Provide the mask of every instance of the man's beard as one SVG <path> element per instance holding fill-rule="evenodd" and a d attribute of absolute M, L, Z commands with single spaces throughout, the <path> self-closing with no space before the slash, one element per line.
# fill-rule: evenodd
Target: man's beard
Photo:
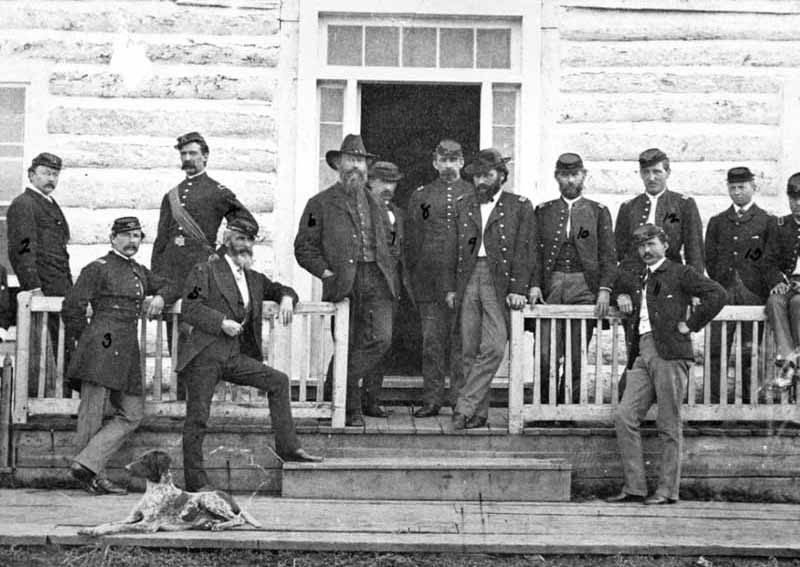
<path fill-rule="evenodd" d="M 491 201 L 494 196 L 499 191 L 501 184 L 499 179 L 492 184 L 488 184 L 482 183 L 476 186 L 476 192 L 479 203 L 487 203 Z"/>
<path fill-rule="evenodd" d="M 229 253 L 234 263 L 238 266 L 244 268 L 250 268 L 253 262 L 252 250 L 246 247 L 238 247 L 231 244 L 229 247 Z"/>
<path fill-rule="evenodd" d="M 454 169 L 442 169 L 439 173 L 440 177 L 444 182 L 451 183 L 455 181 L 459 178 L 459 174 L 458 170 Z"/>
<path fill-rule="evenodd" d="M 359 169 L 351 169 L 346 171 L 342 171 L 340 176 L 343 186 L 349 191 L 363 189 L 366 184 L 366 177 L 363 171 Z"/>

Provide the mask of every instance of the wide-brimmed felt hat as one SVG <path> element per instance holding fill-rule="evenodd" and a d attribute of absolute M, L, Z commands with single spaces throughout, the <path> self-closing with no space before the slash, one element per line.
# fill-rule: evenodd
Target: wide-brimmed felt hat
<path fill-rule="evenodd" d="M 346 154 L 365 157 L 369 160 L 378 158 L 377 155 L 367 152 L 361 136 L 354 134 L 348 134 L 344 139 L 339 150 L 329 150 L 325 155 L 326 162 L 333 170 L 338 170 L 337 162 L 342 154 Z"/>
<path fill-rule="evenodd" d="M 369 169 L 369 178 L 376 178 L 388 182 L 396 182 L 404 178 L 403 174 L 399 171 L 399 167 L 394 163 L 386 161 L 376 161 Z"/>
<path fill-rule="evenodd" d="M 512 159 L 509 157 L 503 157 L 495 147 L 481 150 L 475 158 L 466 166 L 464 170 L 467 175 L 474 175 L 478 173 L 486 172 L 492 169 L 500 169 L 507 170 L 506 165 Z"/>

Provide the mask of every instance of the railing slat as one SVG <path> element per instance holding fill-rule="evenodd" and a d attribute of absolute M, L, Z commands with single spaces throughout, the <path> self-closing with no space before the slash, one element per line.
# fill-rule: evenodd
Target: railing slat
<path fill-rule="evenodd" d="M 612 340 L 611 355 L 612 359 L 611 368 L 611 402 L 612 406 L 617 406 L 619 395 L 618 388 L 618 343 L 619 337 L 618 333 L 619 325 L 619 320 L 615 318 L 611 320 L 611 334 Z"/>
<path fill-rule="evenodd" d="M 553 406 L 556 405 L 557 376 L 558 372 L 557 371 L 558 361 L 556 357 L 556 336 L 558 321 L 559 320 L 551 319 L 549 324 L 550 336 L 550 357 L 549 378 L 549 405 Z"/>
<path fill-rule="evenodd" d="M 59 323 L 56 356 L 55 379 L 55 388 L 54 397 L 59 398 L 63 398 L 63 389 L 65 365 L 65 326 L 62 318 L 59 315 Z"/>
<path fill-rule="evenodd" d="M 45 389 L 47 377 L 47 347 L 49 330 L 48 329 L 48 312 L 43 312 L 40 335 L 40 343 L 38 377 L 38 388 L 37 397 L 41 399 L 45 397 Z"/>
<path fill-rule="evenodd" d="M 752 327 L 751 360 L 751 371 L 749 388 L 750 390 L 750 405 L 757 405 L 757 393 L 759 377 L 764 373 L 760 372 L 759 357 L 759 344 L 761 343 L 759 331 L 759 323 L 753 320 Z"/>
<path fill-rule="evenodd" d="M 542 380 L 541 369 L 539 362 L 541 359 L 541 341 L 542 333 L 541 319 L 537 318 L 535 320 L 534 346 L 533 383 L 532 401 L 534 405 L 538 406 L 541 402 L 541 394 L 540 396 Z"/>
<path fill-rule="evenodd" d="M 162 386 L 163 374 L 162 362 L 163 356 L 162 350 L 163 346 L 163 326 L 162 321 L 159 317 L 156 321 L 155 360 L 155 365 L 153 378 L 152 399 L 156 401 L 161 401 L 163 385 Z"/>
<path fill-rule="evenodd" d="M 727 337 L 727 321 L 722 321 L 720 353 L 721 352 L 720 358 L 719 395 L 719 404 L 723 406 L 727 405 L 727 380 L 728 360 Z M 710 399 L 706 399 L 706 403 L 710 403 Z"/>
<path fill-rule="evenodd" d="M 588 402 L 588 366 L 587 321 L 583 317 L 580 321 L 580 359 L 578 363 L 581 370 L 581 376 L 579 386 L 579 403 L 585 406 Z M 571 345 L 567 344 L 564 350 L 571 350 Z M 595 382 L 597 382 L 597 377 L 595 374 Z M 571 375 L 570 382 L 571 384 Z"/>
<path fill-rule="evenodd" d="M 13 390 L 12 423 L 17 424 L 26 423 L 28 415 L 28 390 L 30 363 L 30 344 L 32 332 L 31 326 L 32 322 L 31 305 L 32 296 L 30 292 L 24 291 L 17 294 L 17 334 L 16 357 Z"/>
<path fill-rule="evenodd" d="M 336 310 L 334 332 L 333 405 L 331 422 L 333 428 L 344 428 L 345 422 L 348 351 L 347 345 L 348 340 L 349 300 L 346 299 L 336 304 Z"/>
<path fill-rule="evenodd" d="M 603 376 L 602 372 L 603 350 L 602 336 L 603 334 L 602 319 L 598 318 L 595 323 L 595 328 L 594 332 L 595 340 L 595 385 L 594 404 L 603 404 Z"/>
<path fill-rule="evenodd" d="M 703 391 L 701 404 L 709 404 L 711 393 L 711 381 L 713 378 L 711 375 L 711 369 L 712 335 L 711 326 L 709 325 L 704 330 L 704 352 L 707 354 L 704 356 L 703 381 Z M 688 389 L 688 403 L 690 406 L 695 405 L 695 395 L 696 389 L 691 380 L 691 372 L 690 374 L 690 385 Z"/>
<path fill-rule="evenodd" d="M 734 403 L 737 407 L 742 405 L 742 351 L 744 347 L 742 337 L 742 322 L 737 320 L 735 330 L 735 371 L 734 394 Z"/>
<path fill-rule="evenodd" d="M 523 423 L 522 414 L 524 399 L 524 387 L 522 370 L 524 351 L 524 319 L 521 311 L 513 310 L 511 314 L 510 369 L 508 397 L 508 433 L 513 434 L 521 434 L 523 430 Z"/>
<path fill-rule="evenodd" d="M 176 401 L 178 398 L 178 385 L 177 364 L 178 344 L 180 332 L 179 323 L 179 314 L 168 314 L 168 317 L 171 317 L 172 321 L 172 331 L 170 355 L 170 371 L 169 380 L 170 384 L 169 395 L 169 401 Z"/>
<path fill-rule="evenodd" d="M 564 404 L 572 404 L 572 364 L 573 366 L 571 347 L 572 343 L 571 328 L 572 327 L 570 319 L 564 319 L 563 323 L 565 327 L 565 343 L 563 346 L 565 360 L 563 376 L 564 386 Z M 556 340 L 555 338 L 551 344 L 556 344 Z"/>

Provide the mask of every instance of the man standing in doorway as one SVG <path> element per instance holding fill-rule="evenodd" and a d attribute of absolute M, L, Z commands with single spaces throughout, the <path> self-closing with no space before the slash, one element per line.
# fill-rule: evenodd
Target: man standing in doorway
<path fill-rule="evenodd" d="M 436 416 L 443 405 L 455 405 L 463 378 L 463 369 L 459 335 L 455 323 L 458 317 L 445 303 L 444 272 L 454 259 L 446 257 L 448 240 L 456 229 L 456 200 L 474 190 L 473 186 L 461 178 L 460 171 L 464 165 L 463 152 L 459 143 L 445 138 L 437 146 L 433 154 L 433 166 L 440 176 L 434 181 L 417 189 L 410 198 L 408 209 L 406 252 L 414 298 L 420 314 L 422 339 L 423 406 L 413 414 L 420 418 Z M 444 377 L 450 375 L 450 400 L 445 400 Z"/>
<path fill-rule="evenodd" d="M 616 433 L 622 459 L 625 483 L 620 493 L 606 500 L 611 503 L 636 501 L 651 505 L 675 503 L 679 498 L 680 468 L 682 433 L 680 410 L 693 359 L 691 333 L 698 331 L 713 319 L 725 304 L 726 294 L 722 286 L 697 272 L 694 268 L 674 262 L 666 257 L 669 244 L 665 230 L 652 224 L 645 224 L 634 231 L 632 241 L 646 266 L 640 276 L 629 272 L 621 273 L 617 283 L 617 302 L 622 312 L 629 315 L 627 322 L 628 362 L 628 383 L 615 416 Z M 663 446 L 657 488 L 648 499 L 640 426 L 653 402 L 658 408 L 656 423 Z M 695 296 L 701 300 L 687 319 L 688 308 Z"/>
<path fill-rule="evenodd" d="M 611 216 L 606 206 L 583 197 L 586 172 L 581 157 L 573 153 L 564 153 L 556 161 L 555 176 L 562 197 L 538 205 L 535 210 L 532 249 L 534 262 L 529 299 L 532 306 L 537 303 L 560 304 L 594 304 L 597 317 L 605 317 L 608 312 L 612 287 L 616 277 L 616 263 Z M 582 356 L 581 325 L 579 320 L 569 322 L 571 329 L 571 398 L 573 403 L 579 403 Z M 537 340 L 541 341 L 541 399 L 543 403 L 549 403 L 550 343 L 550 322 L 543 320 Z M 558 321 L 556 336 L 556 360 L 564 354 L 566 336 L 565 321 Z M 565 382 L 569 377 L 565 376 L 557 392 L 558 403 L 565 403 Z M 592 319 L 586 322 L 586 344 L 590 343 L 595 323 Z"/>
<path fill-rule="evenodd" d="M 501 190 L 508 177 L 507 163 L 511 159 L 502 157 L 496 148 L 482 150 L 464 171 L 474 179 L 475 191 L 459 198 L 457 208 L 457 230 L 452 233 L 445 252 L 451 263 L 444 280 L 445 300 L 450 309 L 460 309 L 461 329 L 465 381 L 459 393 L 453 417 L 453 425 L 456 430 L 483 427 L 487 423 L 492 380 L 502 361 L 508 336 L 509 309 L 521 309 L 525 306 L 532 265 L 530 244 L 534 219 L 533 208 L 528 198 Z"/>
<path fill-rule="evenodd" d="M 18 278 L 21 291 L 30 291 L 33 295 L 64 296 L 73 287 L 67 247 L 70 236 L 69 227 L 61 209 L 52 196 L 57 185 L 62 167 L 62 159 L 52 153 L 41 153 L 33 159 L 28 170 L 29 187 L 12 201 L 7 213 L 9 260 Z M 38 361 L 39 355 L 33 356 L 29 381 L 29 393 L 35 396 L 37 391 Z M 58 344 L 59 317 L 48 317 L 48 330 L 52 346 Z M 70 349 L 66 346 L 64 366 L 68 365 Z M 63 393 L 67 397 L 71 394 L 69 386 L 65 385 Z M 39 346 L 38 338 L 31 343 Z"/>
<path fill-rule="evenodd" d="M 339 172 L 339 181 L 310 199 L 301 217 L 294 244 L 295 256 L 300 266 L 323 281 L 322 301 L 336 302 L 348 297 L 350 301 L 346 420 L 348 426 L 364 426 L 363 416 L 386 417 L 386 412 L 380 405 L 380 384 L 370 383 L 369 377 L 380 376 L 380 364 L 392 342 L 392 315 L 400 287 L 397 269 L 398 243 L 391 233 L 391 226 L 387 208 L 367 188 L 368 163 L 376 157 L 366 151 L 361 136 L 348 134 L 343 141 L 340 149 L 326 152 L 328 166 Z"/>
<path fill-rule="evenodd" d="M 758 206 L 753 199 L 757 189 L 752 172 L 746 167 L 734 167 L 727 172 L 727 186 L 732 203 L 731 207 L 711 218 L 707 226 L 705 241 L 705 251 L 706 265 L 709 277 L 719 283 L 726 289 L 729 305 L 764 305 L 769 291 L 764 288 L 762 270 L 768 227 L 773 217 Z M 711 403 L 720 403 L 720 382 L 728 377 L 721 375 L 721 345 L 724 340 L 729 353 L 735 336 L 736 324 L 727 324 L 727 337 L 721 337 L 722 323 L 711 322 L 711 355 L 710 376 L 705 378 L 710 381 Z M 742 402 L 750 403 L 752 348 L 753 333 L 751 324 L 742 324 L 740 344 L 742 356 Z M 732 388 L 728 392 L 732 402 L 734 393 Z"/>

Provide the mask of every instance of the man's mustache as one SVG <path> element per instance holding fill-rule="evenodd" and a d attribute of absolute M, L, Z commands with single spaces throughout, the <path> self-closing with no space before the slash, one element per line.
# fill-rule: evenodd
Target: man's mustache
<path fill-rule="evenodd" d="M 188 169 L 192 168 L 192 169 L 196 167 L 194 163 L 192 162 L 186 161 L 182 163 L 182 169 Z"/>

